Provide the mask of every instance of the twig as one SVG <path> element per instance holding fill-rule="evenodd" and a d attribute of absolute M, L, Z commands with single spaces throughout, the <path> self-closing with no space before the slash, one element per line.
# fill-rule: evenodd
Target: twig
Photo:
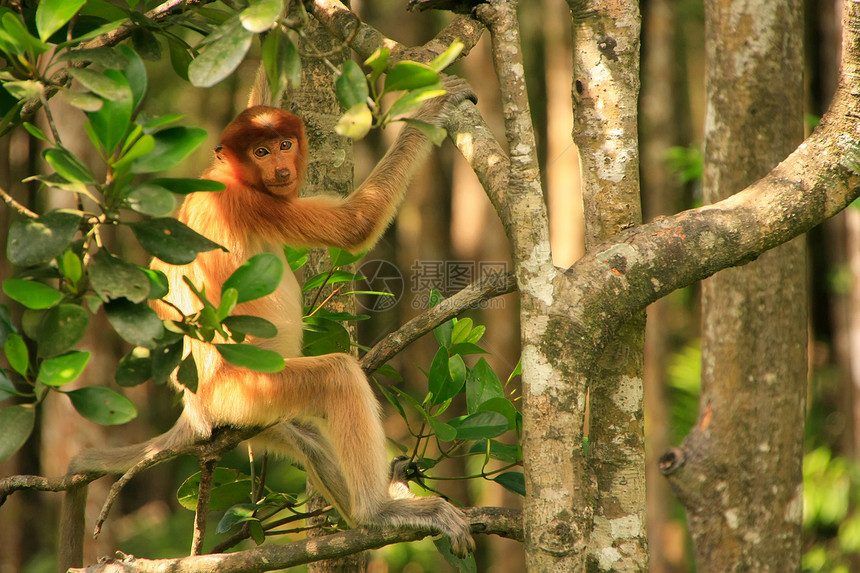
<path fill-rule="evenodd" d="M 513 273 L 509 272 L 484 277 L 473 283 L 439 304 L 414 318 L 396 331 L 388 335 L 371 349 L 360 361 L 362 369 L 369 375 L 408 345 L 440 324 L 481 302 L 490 298 L 515 291 L 517 287 Z"/>
<path fill-rule="evenodd" d="M 194 530 L 190 555 L 200 555 L 202 552 L 202 547 L 206 529 L 206 520 L 208 515 L 209 505 L 212 489 L 215 469 L 219 458 L 213 457 L 201 461 L 201 476 L 198 489 L 198 497 L 195 514 Z"/>
<path fill-rule="evenodd" d="M 4 189 L 0 187 L 0 196 L 7 205 L 14 209 L 23 216 L 34 219 L 39 217 L 38 215 L 17 201 Z"/>

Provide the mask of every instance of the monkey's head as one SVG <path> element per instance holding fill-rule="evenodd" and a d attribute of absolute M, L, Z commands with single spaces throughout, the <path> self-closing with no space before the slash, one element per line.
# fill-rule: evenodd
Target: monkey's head
<path fill-rule="evenodd" d="M 307 144 L 302 121 L 296 115 L 277 108 L 262 106 L 253 106 L 244 111 L 226 127 L 215 150 L 218 159 L 230 163 L 247 186 L 261 191 L 280 196 L 295 196 L 303 180 L 307 157 Z"/>

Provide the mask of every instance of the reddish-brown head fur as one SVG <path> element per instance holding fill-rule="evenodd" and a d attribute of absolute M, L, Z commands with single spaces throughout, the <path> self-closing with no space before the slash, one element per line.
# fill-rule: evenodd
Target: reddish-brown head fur
<path fill-rule="evenodd" d="M 273 187 L 279 186 L 277 182 L 285 170 L 290 172 L 287 181 L 291 191 L 296 192 L 302 183 L 307 161 L 307 144 L 302 120 L 294 114 L 277 108 L 265 106 L 253 106 L 240 113 L 224 130 L 216 150 L 219 159 L 230 161 L 240 169 L 243 180 L 248 186 L 273 192 Z M 261 145 L 271 152 L 264 158 L 254 153 Z M 292 141 L 290 149 L 284 150 L 280 142 Z M 278 151 L 290 151 L 290 155 L 279 158 Z"/>

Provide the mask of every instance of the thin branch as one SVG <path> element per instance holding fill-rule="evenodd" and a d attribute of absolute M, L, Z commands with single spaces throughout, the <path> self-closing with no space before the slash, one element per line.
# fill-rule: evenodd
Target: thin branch
<path fill-rule="evenodd" d="M 198 489 L 198 498 L 196 508 L 192 543 L 190 555 L 201 555 L 206 528 L 206 522 L 209 510 L 209 506 L 213 484 L 215 470 L 219 458 L 215 457 L 211 457 L 201 461 L 201 476 Z"/>
<path fill-rule="evenodd" d="M 0 196 L 7 205 L 23 216 L 34 219 L 39 217 L 36 213 L 32 211 L 22 204 L 17 201 L 4 189 L 0 187 Z"/>
<path fill-rule="evenodd" d="M 82 569 L 73 569 L 69 571 L 84 573 L 151 573 L 169 571 L 173 573 L 199 573 L 203 571 L 217 571 L 221 573 L 260 572 L 286 568 L 316 561 L 340 557 L 362 551 L 379 548 L 390 544 L 417 540 L 435 534 L 429 530 L 383 529 L 362 527 L 326 536 L 303 540 L 287 545 L 269 545 L 230 554 L 216 554 L 157 560 L 139 559 L 132 556 L 123 556 L 115 560 L 110 560 Z M 516 509 L 487 507 L 464 510 L 470 522 L 472 533 L 494 534 L 518 540 L 523 540 L 522 512 Z"/>
<path fill-rule="evenodd" d="M 42 99 L 33 100 L 24 105 L 21 111 L 21 117 L 29 117 L 41 107 L 44 101 L 53 97 L 59 90 L 59 86 L 65 85 L 69 79 L 68 68 L 63 68 L 51 76 L 47 83 Z M 129 21 L 116 29 L 95 38 L 81 45 L 78 49 L 90 49 L 100 47 L 114 46 L 129 37 L 137 26 Z M 172 14 L 183 11 L 188 0 L 167 0 L 155 8 L 145 13 L 145 17 L 157 22 Z M 196 4 L 206 4 L 215 0 L 196 0 Z M 84 67 L 85 63 L 75 62 L 70 67 Z"/>
<path fill-rule="evenodd" d="M 483 277 L 442 302 L 417 316 L 396 331 L 388 335 L 371 349 L 360 361 L 362 369 L 369 375 L 408 345 L 437 326 L 481 302 L 490 298 L 516 291 L 516 281 L 512 272 Z"/>

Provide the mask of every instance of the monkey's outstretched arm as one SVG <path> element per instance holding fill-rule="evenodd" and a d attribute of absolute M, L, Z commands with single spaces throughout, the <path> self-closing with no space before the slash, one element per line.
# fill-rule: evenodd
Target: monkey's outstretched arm
<path fill-rule="evenodd" d="M 315 197 L 292 199 L 275 206 L 273 201 L 252 201 L 244 204 L 244 208 L 254 210 L 256 224 L 264 236 L 276 237 L 293 246 L 335 246 L 354 252 L 360 252 L 373 246 L 393 218 L 404 196 L 406 188 L 433 146 L 424 132 L 408 124 L 403 129 L 395 142 L 361 186 L 347 198 Z M 457 78 L 449 78 L 445 85 L 447 94 L 424 103 L 413 119 L 440 127 L 444 126 L 448 114 L 463 100 L 475 100 L 474 93 L 465 81 Z"/>

